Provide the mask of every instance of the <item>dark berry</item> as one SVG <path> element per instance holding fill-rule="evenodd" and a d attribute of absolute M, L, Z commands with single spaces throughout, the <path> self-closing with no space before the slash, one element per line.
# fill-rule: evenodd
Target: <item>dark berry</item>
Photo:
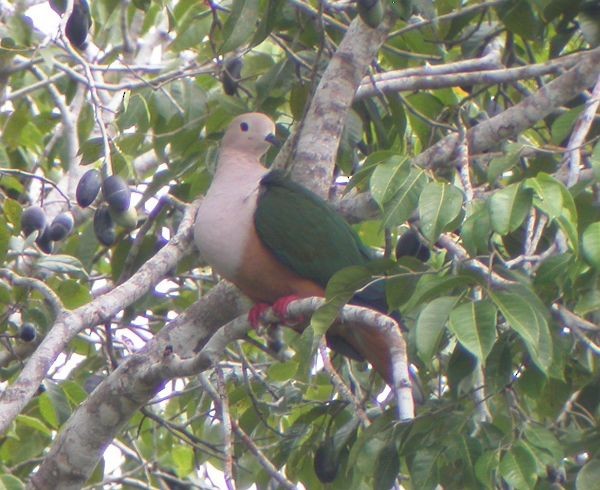
<path fill-rule="evenodd" d="M 55 241 L 63 240 L 65 238 L 70 234 L 73 229 L 74 223 L 73 217 L 70 212 L 65 212 L 60 214 L 56 216 L 49 227 L 48 232 L 50 240 Z"/>
<path fill-rule="evenodd" d="M 44 229 L 46 222 L 46 216 L 44 211 L 41 207 L 37 206 L 31 206 L 23 211 L 21 218 L 21 228 L 25 236 L 27 236 L 36 231 Z"/>
<path fill-rule="evenodd" d="M 90 169 L 80 178 L 76 190 L 76 200 L 83 209 L 93 203 L 99 193 L 101 185 L 101 177 L 99 172 L 95 169 Z"/>
<path fill-rule="evenodd" d="M 37 334 L 36 328 L 30 323 L 24 323 L 20 329 L 19 333 L 19 337 L 22 341 L 29 342 L 33 341 L 35 338 Z"/>
<path fill-rule="evenodd" d="M 107 178 L 102 185 L 102 192 L 105 200 L 114 212 L 124 212 L 128 210 L 131 202 L 131 192 L 126 182 L 119 176 L 114 175 Z"/>
<path fill-rule="evenodd" d="M 96 211 L 94 215 L 93 226 L 96 237 L 100 243 L 106 246 L 112 246 L 116 240 L 116 231 L 114 222 L 110 214 L 108 206 L 102 204 Z"/>

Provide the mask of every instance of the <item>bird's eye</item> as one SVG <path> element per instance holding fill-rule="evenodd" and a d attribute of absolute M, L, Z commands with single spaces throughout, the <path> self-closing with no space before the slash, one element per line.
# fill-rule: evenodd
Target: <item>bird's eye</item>
<path fill-rule="evenodd" d="M 240 127 L 243 132 L 247 132 L 249 128 L 249 126 L 246 122 L 242 122 L 240 125 Z"/>

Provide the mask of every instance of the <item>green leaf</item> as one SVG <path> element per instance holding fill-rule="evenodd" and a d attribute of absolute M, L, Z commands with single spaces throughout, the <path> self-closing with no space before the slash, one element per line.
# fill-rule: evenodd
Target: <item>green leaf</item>
<path fill-rule="evenodd" d="M 473 200 L 467 204 L 467 216 L 463 223 L 461 235 L 464 247 L 471 256 L 476 256 L 487 252 L 489 244 L 489 239 L 492 233 L 489 209 L 485 202 L 481 200 Z"/>
<path fill-rule="evenodd" d="M 386 286 L 385 288 L 388 307 L 392 310 L 397 309 L 402 305 L 408 301 L 413 293 L 420 278 L 427 269 L 423 263 L 414 257 L 405 256 L 400 258 L 394 267 L 388 271 L 389 276 L 386 280 Z"/>
<path fill-rule="evenodd" d="M 51 255 L 40 257 L 36 263 L 36 265 L 39 269 L 43 269 L 58 273 L 64 273 L 77 275 L 81 275 L 87 277 L 87 274 L 81 263 L 77 258 L 67 255 L 62 255 Z"/>
<path fill-rule="evenodd" d="M 556 145 L 562 145 L 564 140 L 571 134 L 574 125 L 585 106 L 581 105 L 560 115 L 556 118 L 552 124 L 551 128 L 552 142 Z"/>
<path fill-rule="evenodd" d="M 368 180 L 370 186 L 370 179 L 376 169 L 381 165 L 385 165 L 388 161 L 396 158 L 399 153 L 389 150 L 382 150 L 378 151 L 375 151 L 367 156 L 362 165 L 352 176 L 351 180 L 345 188 L 344 192 L 347 193 L 351 190 L 357 187 L 362 187 Z M 290 102 L 292 105 L 296 102 L 292 101 Z M 381 185 L 385 185 L 385 181 L 384 183 Z"/>
<path fill-rule="evenodd" d="M 532 359 L 538 368 L 540 368 L 544 374 L 548 374 L 553 361 L 554 349 L 552 337 L 547 320 L 543 317 L 537 309 L 535 309 L 536 319 L 540 327 L 539 334 L 540 332 L 537 348 L 533 350 L 529 349 L 530 354 L 532 355 Z"/>
<path fill-rule="evenodd" d="M 597 269 L 600 269 L 600 220 L 588 226 L 584 232 L 582 238 L 582 247 L 584 256 L 591 265 Z"/>
<path fill-rule="evenodd" d="M 577 475 L 576 482 L 575 482 L 577 490 L 596 490 L 598 487 L 598 483 L 600 480 L 600 459 L 590 459 L 581 469 Z"/>
<path fill-rule="evenodd" d="M 388 228 L 400 225 L 409 219 L 418 205 L 420 195 L 428 179 L 424 171 L 420 169 L 411 169 L 404 181 L 400 184 L 395 194 L 389 200 L 384 207 L 384 213 L 382 226 Z"/>
<path fill-rule="evenodd" d="M 58 295 L 67 309 L 74 309 L 87 303 L 92 299 L 89 289 L 76 281 L 71 279 L 61 281 L 56 289 Z"/>
<path fill-rule="evenodd" d="M 513 487 L 520 489 L 528 489 L 533 488 L 537 480 L 536 469 L 536 462 L 534 456 L 528 449 L 521 445 L 517 445 L 504 455 L 499 465 L 500 473 L 506 482 Z"/>
<path fill-rule="evenodd" d="M 578 298 L 578 300 L 574 310 L 574 313 L 581 316 L 585 316 L 596 311 L 600 310 L 600 290 L 595 289 L 590 291 L 589 291 Z"/>
<path fill-rule="evenodd" d="M 577 212 L 574 200 L 570 192 L 563 183 L 557 180 L 553 177 L 543 172 L 539 172 L 535 178 L 526 179 L 524 187 L 534 190 L 533 204 L 551 219 L 557 222 L 568 239 L 573 250 L 577 250 L 578 246 L 577 219 Z"/>
<path fill-rule="evenodd" d="M 461 291 L 476 283 L 475 277 L 467 275 L 443 276 L 431 275 L 427 274 L 422 276 L 419 280 L 413 294 L 410 299 L 403 307 L 403 312 L 408 312 L 418 306 L 435 298 L 453 291 L 457 289 Z"/>
<path fill-rule="evenodd" d="M 59 423 L 57 413 L 47 392 L 41 394 L 38 398 L 38 405 L 40 413 L 43 419 L 54 429 L 58 429 Z"/>
<path fill-rule="evenodd" d="M 22 141 L 21 139 L 25 129 L 31 117 L 30 109 L 30 104 L 24 101 L 18 103 L 10 115 L 10 116 L 4 125 L 2 135 L 3 140 L 7 147 L 13 149 L 21 145 Z"/>
<path fill-rule="evenodd" d="M 267 371 L 267 375 L 270 381 L 277 382 L 288 381 L 294 377 L 298 370 L 298 362 L 291 360 L 286 362 L 281 363 L 276 363 L 270 366 Z"/>
<path fill-rule="evenodd" d="M 513 292 L 497 292 L 489 291 L 490 297 L 499 309 L 509 324 L 523 340 L 532 358 L 538 367 L 545 373 L 546 373 L 552 360 L 552 342 L 547 322 L 544 317 L 533 304 L 533 297 L 529 297 L 525 291 L 520 294 Z"/>
<path fill-rule="evenodd" d="M 0 304 L 7 305 L 8 305 L 14 302 L 13 293 L 14 289 L 12 288 L 8 285 L 3 282 L 0 282 Z"/>
<path fill-rule="evenodd" d="M 220 53 L 226 53 L 234 50 L 250 40 L 255 33 L 259 10 L 259 0 L 234 0 L 231 9 L 231 13 L 224 25 L 223 30 L 223 35 L 224 41 L 220 49 Z"/>
<path fill-rule="evenodd" d="M 150 124 L 150 115 L 148 105 L 144 97 L 139 94 L 133 94 L 130 98 L 124 112 L 118 117 L 117 122 L 120 129 L 123 130 L 136 126 L 138 127 L 139 131 L 146 131 Z"/>
<path fill-rule="evenodd" d="M 8 252 L 9 245 L 11 234 L 8 228 L 7 223 L 3 216 L 0 216 L 0 264 L 4 264 L 7 252 Z"/>
<path fill-rule="evenodd" d="M 31 428 L 36 430 L 44 434 L 44 435 L 51 436 L 52 432 L 40 419 L 33 417 L 21 414 L 17 415 L 17 422 Z"/>
<path fill-rule="evenodd" d="M 79 149 L 78 154 L 81 155 L 81 165 L 87 165 L 93 163 L 103 157 L 104 153 L 104 145 L 103 141 L 101 137 L 94 137 L 89 139 L 81 144 Z"/>
<path fill-rule="evenodd" d="M 561 215 L 556 220 L 569 241 L 573 250 L 578 254 L 579 244 L 578 221 L 578 214 L 575 202 L 573 196 L 567 187 L 560 183 L 560 188 L 562 195 L 563 206 Z"/>
<path fill-rule="evenodd" d="M 540 172 L 536 177 L 527 179 L 524 183 L 523 188 L 534 190 L 533 204 L 544 213 L 552 220 L 558 217 L 562 212 L 563 205 L 562 198 L 563 195 L 561 190 L 562 184 L 547 174 Z"/>
<path fill-rule="evenodd" d="M 61 387 L 63 391 L 71 405 L 76 406 L 80 405 L 87 398 L 88 394 L 85 389 L 83 389 L 81 385 L 74 381 L 66 380 L 62 383 Z M 98 378 L 102 379 L 102 377 L 98 375 L 92 375 Z"/>
<path fill-rule="evenodd" d="M 0 475 L 0 488 L 3 490 L 21 490 L 25 488 L 25 484 L 15 476 L 8 474 Z"/>
<path fill-rule="evenodd" d="M 543 29 L 543 25 L 535 13 L 530 2 L 521 0 L 508 2 L 498 8 L 502 22 L 504 23 L 508 30 L 526 39 L 535 40 L 539 37 Z"/>
<path fill-rule="evenodd" d="M 407 157 L 399 155 L 392 155 L 381 164 L 377 165 L 370 178 L 370 189 L 372 197 L 379 205 L 383 209 L 385 204 L 392 198 L 405 181 L 410 171 Z"/>
<path fill-rule="evenodd" d="M 433 489 L 438 482 L 438 478 L 436 464 L 438 460 L 440 450 L 436 451 L 432 449 L 418 449 L 410 465 L 410 469 L 412 488 L 419 489 Z"/>
<path fill-rule="evenodd" d="M 592 153 L 590 157 L 590 162 L 593 173 L 596 180 L 600 182 L 600 140 L 594 146 Z"/>
<path fill-rule="evenodd" d="M 499 451 L 487 451 L 480 456 L 477 460 L 474 468 L 476 477 L 481 483 L 485 485 L 485 488 L 494 488 L 494 475 L 498 466 L 499 460 Z"/>
<path fill-rule="evenodd" d="M 459 300 L 459 296 L 450 296 L 448 297 L 440 297 L 435 299 L 426 305 L 420 313 L 415 328 L 416 343 L 417 351 L 421 360 L 430 366 L 433 358 L 438 349 L 441 338 L 447 321 L 451 311 Z"/>
<path fill-rule="evenodd" d="M 44 394 L 50 402 L 53 410 L 48 410 L 48 415 L 50 418 L 46 421 L 55 428 L 64 423 L 71 416 L 71 408 L 67 397 L 62 389 L 61 385 L 51 381 L 45 381 L 44 384 L 46 390 L 39 398 L 43 398 Z"/>
<path fill-rule="evenodd" d="M 496 308 L 489 301 L 484 300 L 472 302 L 464 303 L 454 308 L 450 314 L 449 319 L 449 328 L 454 333 L 461 344 L 481 361 L 484 362 L 491 351 L 496 339 Z"/>
<path fill-rule="evenodd" d="M 23 209 L 23 206 L 21 205 L 15 200 L 7 198 L 4 203 L 3 210 L 9 222 L 15 227 L 20 230 L 20 220 Z"/>
<path fill-rule="evenodd" d="M 180 478 L 184 478 L 191 473 L 194 469 L 194 454 L 193 450 L 191 446 L 178 445 L 172 449 L 171 452 L 177 474 Z"/>
<path fill-rule="evenodd" d="M 494 184 L 501 175 L 505 172 L 518 164 L 520 160 L 522 150 L 524 145 L 521 143 L 510 143 L 506 145 L 505 151 L 502 155 L 491 160 L 487 172 L 487 181 Z"/>
<path fill-rule="evenodd" d="M 495 192 L 490 198 L 488 202 L 492 229 L 501 235 L 505 235 L 515 230 L 522 224 L 530 209 L 531 203 L 531 194 L 523 190 L 522 184 L 511 184 L 505 188 Z"/>
<path fill-rule="evenodd" d="M 546 452 L 551 455 L 553 461 L 558 462 L 564 458 L 564 450 L 560 442 L 554 434 L 546 427 L 539 425 L 528 425 L 524 433 L 525 437 L 530 444 Z"/>
<path fill-rule="evenodd" d="M 311 321 L 311 325 L 314 329 L 316 339 L 323 335 L 337 317 L 340 308 L 344 306 L 352 297 L 357 290 L 365 286 L 371 279 L 371 272 L 367 267 L 361 266 L 351 266 L 343 269 L 333 276 L 328 283 L 326 289 L 326 303 L 313 314 Z"/>
<path fill-rule="evenodd" d="M 424 188 L 419 198 L 419 212 L 421 223 L 421 230 L 425 237 L 434 243 L 442 232 L 447 231 L 459 216 L 462 210 L 463 198 L 463 193 L 457 188 L 450 184 L 439 182 L 430 182 Z"/>
<path fill-rule="evenodd" d="M 9 191 L 9 195 L 19 195 L 25 193 L 25 188 L 21 181 L 15 177 L 11 175 L 0 174 L 0 187 L 8 191 Z M 7 159 L 4 161 L 8 161 L 8 156 L 1 151 L 2 147 L 0 145 L 0 162 L 3 162 L 2 157 Z"/>
<path fill-rule="evenodd" d="M 374 469 L 374 489 L 383 489 L 392 488 L 400 470 L 400 460 L 395 443 L 393 443 L 383 447 L 377 456 Z"/>

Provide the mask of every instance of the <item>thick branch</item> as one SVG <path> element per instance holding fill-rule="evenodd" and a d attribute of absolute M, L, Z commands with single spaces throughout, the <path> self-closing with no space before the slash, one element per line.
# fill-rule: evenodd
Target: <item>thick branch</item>
<path fill-rule="evenodd" d="M 600 71 L 600 47 L 589 53 L 574 67 L 517 104 L 498 115 L 471 128 L 467 133 L 471 153 L 480 153 L 508 139 L 513 138 L 523 131 L 531 127 L 538 121 L 550 114 L 554 109 L 570 101 L 580 93 L 595 83 Z M 430 168 L 447 167 L 452 165 L 454 152 L 459 139 L 459 134 L 453 134 L 446 137 L 422 153 L 413 160 L 415 164 L 424 168 Z"/>
<path fill-rule="evenodd" d="M 558 73 L 573 66 L 584 58 L 586 54 L 578 53 L 573 55 L 539 64 L 513 68 L 499 68 L 495 58 L 488 56 L 476 59 L 441 65 L 427 66 L 418 69 L 414 68 L 389 72 L 370 78 L 363 79 L 356 95 L 356 101 L 384 93 L 392 93 L 408 91 L 434 89 L 450 87 L 476 85 L 493 85 L 534 78 L 553 73 Z M 461 71 L 455 70 L 461 67 Z"/>
<path fill-rule="evenodd" d="M 339 144 L 347 115 L 353 101 L 355 92 L 368 67 L 375 57 L 386 37 L 391 21 L 385 22 L 377 29 L 372 29 L 365 25 L 357 15 L 348 29 L 338 49 L 329 63 L 318 85 L 305 117 L 294 136 L 290 138 L 277 160 L 279 166 L 284 160 L 293 161 L 293 179 L 323 196 L 327 196 L 336 159 Z"/>
<path fill-rule="evenodd" d="M 164 328 L 138 353 L 126 359 L 88 398 L 63 427 L 50 452 L 31 481 L 29 488 L 42 489 L 76 489 L 85 483 L 110 442 L 123 428 L 135 411 L 148 402 L 167 381 L 175 377 L 193 375 L 210 368 L 221 358 L 228 342 L 243 337 L 251 328 L 245 316 L 233 318 L 234 314 L 241 314 L 245 307 L 237 292 L 226 283 L 221 282 L 183 314 Z M 394 369 L 395 389 L 401 421 L 414 418 L 414 412 L 405 343 L 397 324 L 387 316 L 366 308 L 346 305 L 339 314 L 344 329 L 356 324 L 382 332 L 390 339 Z M 309 317 L 326 300 L 314 297 L 290 302 L 287 320 L 293 321 Z M 280 321 L 268 310 L 265 318 L 270 321 Z M 190 345 L 197 345 L 198 355 L 190 352 Z"/>
<path fill-rule="evenodd" d="M 220 327 L 242 312 L 244 304 L 239 295 L 229 284 L 222 282 L 167 326 L 139 352 L 129 357 L 97 387 L 64 425 L 44 461 L 30 482 L 28 488 L 35 489 L 79 489 L 87 480 L 113 438 L 121 432 L 132 415 L 158 392 L 167 380 L 164 370 L 156 367 L 169 365 L 171 350 L 182 356 L 194 356 L 194 345 L 199 351 Z"/>

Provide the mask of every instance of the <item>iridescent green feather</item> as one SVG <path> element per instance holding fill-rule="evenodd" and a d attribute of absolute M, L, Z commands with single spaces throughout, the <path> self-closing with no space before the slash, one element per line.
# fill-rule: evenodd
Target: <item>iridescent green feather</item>
<path fill-rule="evenodd" d="M 324 287 L 334 274 L 345 267 L 364 264 L 370 260 L 370 251 L 361 241 L 357 234 L 331 206 L 318 196 L 307 189 L 291 181 L 280 171 L 271 171 L 261 181 L 261 191 L 259 195 L 255 217 L 255 224 L 258 235 L 267 248 L 285 265 L 301 276 L 315 282 Z"/>

